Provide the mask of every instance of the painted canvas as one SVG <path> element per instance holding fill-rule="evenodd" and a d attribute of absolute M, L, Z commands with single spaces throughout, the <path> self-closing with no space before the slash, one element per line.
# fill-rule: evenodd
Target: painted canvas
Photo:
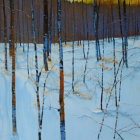
<path fill-rule="evenodd" d="M 0 140 L 140 140 L 140 0 L 0 0 L 0 93 Z"/>

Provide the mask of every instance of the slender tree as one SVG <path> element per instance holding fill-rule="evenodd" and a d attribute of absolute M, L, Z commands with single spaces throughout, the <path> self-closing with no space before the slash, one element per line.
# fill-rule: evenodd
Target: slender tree
<path fill-rule="evenodd" d="M 121 12 L 121 5 L 120 0 L 118 0 L 118 5 L 119 15 L 120 27 L 120 31 L 122 39 L 122 49 L 123 61 L 125 62 L 126 66 L 127 67 L 128 67 L 127 60 L 127 49 L 128 45 L 127 36 L 127 27 L 126 12 L 126 5 L 125 0 L 123 0 L 123 17 L 122 19 Z M 124 32 L 123 34 L 123 30 L 124 28 Z M 122 20 L 123 18 L 123 22 Z"/>
<path fill-rule="evenodd" d="M 110 1 L 111 5 L 111 11 L 112 25 L 112 29 L 113 43 L 113 58 L 114 64 L 113 62 L 114 75 L 114 79 L 115 87 L 114 85 L 115 91 L 115 104 L 117 108 L 117 89 L 116 85 L 117 87 L 116 82 L 116 54 L 115 50 L 116 52 L 115 43 L 115 30 L 114 17 L 113 5 L 112 1 Z"/>
<path fill-rule="evenodd" d="M 4 35 L 5 49 L 5 70 L 8 70 L 7 61 L 7 22 L 6 13 L 5 4 L 5 0 L 3 0 L 3 7 L 4 21 Z"/>
<path fill-rule="evenodd" d="M 88 12 L 87 11 L 88 5 L 86 5 L 86 27 L 87 31 L 86 36 L 88 43 L 88 48 L 86 60 L 84 73 L 83 82 L 84 83 L 85 83 L 86 77 L 87 66 L 88 62 L 89 52 L 90 48 L 89 47 L 89 32 L 88 19 Z M 86 1 L 87 3 L 87 0 Z"/>
<path fill-rule="evenodd" d="M 25 14 L 24 7 L 24 0 L 22 0 L 22 25 L 23 37 L 23 53 L 24 51 L 24 41 L 25 43 L 24 34 L 25 34 L 24 31 L 24 24 L 25 20 L 24 19 L 25 15 L 23 14 Z"/>
<path fill-rule="evenodd" d="M 60 126 L 61 140 L 65 140 L 65 119 L 64 104 L 64 79 L 63 64 L 63 51 L 62 42 L 62 38 L 61 27 L 62 29 L 61 20 L 61 0 L 57 0 L 57 17 L 58 27 L 58 31 L 59 47 L 59 62 L 60 78 L 60 94 L 59 98 L 60 108 Z"/>
<path fill-rule="evenodd" d="M 18 30 L 19 34 L 18 32 L 19 36 L 19 42 L 21 47 L 21 32 L 20 23 L 18 25 Z M 20 7 L 20 1 L 18 0 L 17 3 L 18 8 L 17 17 L 19 20 L 20 21 L 20 13 L 19 15 Z"/>
<path fill-rule="evenodd" d="M 11 54 L 12 58 L 12 123 L 13 135 L 16 135 L 17 131 L 16 122 L 16 99 L 15 84 L 15 69 L 16 71 L 15 66 L 15 49 L 14 34 L 14 15 L 15 17 L 14 3 L 15 1 L 14 0 L 10 0 L 10 11 L 11 15 L 10 22 L 10 37 L 11 41 L 10 46 L 11 49 L 10 49 L 12 56 Z"/>
<path fill-rule="evenodd" d="M 50 11 L 49 24 L 49 55 L 48 60 L 51 60 L 51 49 L 52 35 L 52 0 L 50 2 Z"/>
<path fill-rule="evenodd" d="M 74 94 L 74 48 L 75 34 L 75 9 L 74 0 L 73 1 L 73 37 L 72 50 L 72 90 Z"/>
<path fill-rule="evenodd" d="M 43 52 L 44 56 L 44 63 L 45 69 L 47 72 L 48 69 L 48 65 L 47 58 L 48 52 L 47 54 L 48 50 L 48 0 L 44 0 L 44 48 Z"/>
<path fill-rule="evenodd" d="M 38 133 L 38 139 L 41 140 L 41 128 L 40 125 L 41 127 L 40 122 L 40 107 L 39 92 L 39 79 L 40 75 L 39 77 L 38 66 L 38 62 L 37 51 L 36 36 L 35 28 L 34 13 L 34 9 L 33 0 L 31 0 L 31 8 L 32 22 L 32 26 L 33 40 L 35 55 L 35 62 L 36 76 L 36 97 L 37 101 L 38 115 L 38 124 L 39 128 Z"/>
<path fill-rule="evenodd" d="M 38 7 L 37 14 L 37 20 L 38 18 L 37 23 L 37 30 L 38 28 L 37 33 L 37 39 L 39 44 L 40 42 L 40 17 L 41 7 L 40 0 L 38 0 L 38 4 L 37 9 Z"/>
<path fill-rule="evenodd" d="M 64 12 L 65 16 L 65 44 L 66 46 L 67 38 L 67 14 L 66 10 L 67 6 L 67 1 L 65 0 L 64 3 L 65 5 L 64 6 L 65 14 Z"/>
<path fill-rule="evenodd" d="M 101 87 L 101 101 L 100 106 L 101 104 L 101 110 L 103 110 L 103 102 L 104 88 L 104 67 L 102 67 L 102 74 Z M 102 47 L 103 52 L 102 50 L 103 56 L 103 58 L 104 60 L 104 13 L 103 15 L 102 22 L 103 20 L 102 24 L 103 32 L 102 31 L 103 39 L 103 44 L 102 46 L 103 48 Z M 102 66 L 104 66 L 104 62 L 102 60 Z M 103 8 L 104 10 L 104 6 L 103 4 Z"/>
<path fill-rule="evenodd" d="M 97 60 L 98 62 L 101 58 L 100 47 L 98 35 L 98 30 L 99 18 L 99 14 L 98 9 L 99 11 L 99 6 L 97 4 L 97 0 L 94 0 L 94 17 L 93 15 L 94 19 L 94 29 L 96 44 L 96 54 Z"/>
<path fill-rule="evenodd" d="M 82 1 L 82 19 L 83 19 L 82 23 L 83 27 L 82 26 L 83 30 L 83 50 L 84 60 L 86 58 L 85 53 L 85 43 L 84 42 L 85 30 L 84 17 L 84 4 L 83 0 Z"/>
<path fill-rule="evenodd" d="M 124 24 L 123 22 L 124 28 L 123 26 L 124 30 L 124 37 L 123 41 L 124 47 L 124 58 L 123 59 L 125 63 L 126 67 L 128 67 L 127 56 L 128 44 L 127 31 L 127 20 L 126 7 L 126 2 L 127 1 L 123 0 L 123 18 Z"/>
<path fill-rule="evenodd" d="M 27 33 L 28 39 L 28 43 L 27 56 L 27 66 L 28 76 L 28 78 L 30 73 L 29 68 L 29 44 L 30 46 L 29 41 L 29 17 L 27 16 L 26 20 L 27 18 Z"/>

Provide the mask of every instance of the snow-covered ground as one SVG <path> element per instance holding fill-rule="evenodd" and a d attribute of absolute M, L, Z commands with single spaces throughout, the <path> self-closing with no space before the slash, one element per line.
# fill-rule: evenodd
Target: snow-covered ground
<path fill-rule="evenodd" d="M 98 62 L 96 60 L 95 45 L 95 41 L 90 41 L 89 52 L 89 56 L 87 62 L 87 69 L 85 75 L 85 84 L 83 81 L 86 61 L 83 56 L 83 52 L 82 45 L 79 47 L 75 41 L 75 79 L 74 83 L 75 89 L 74 95 L 72 92 L 72 43 L 70 42 L 63 46 L 64 50 L 64 68 L 65 102 L 65 110 L 66 132 L 66 140 L 97 140 L 99 133 L 100 135 L 99 140 L 113 140 L 115 128 L 117 109 L 115 105 L 115 90 L 111 90 L 113 86 L 114 79 L 113 60 L 113 43 L 108 43 L 106 40 L 104 45 L 105 51 L 104 58 Z M 140 66 L 140 39 L 129 38 L 128 63 L 129 67 L 127 68 L 121 64 L 117 76 L 117 96 L 119 100 L 119 92 L 120 90 L 120 102 L 118 110 L 118 120 L 115 139 L 134 140 L 140 140 Z M 33 44 L 30 44 L 29 53 L 29 78 L 27 71 L 27 45 L 25 45 L 25 51 L 23 54 L 22 47 L 18 43 L 16 53 L 16 86 L 17 132 L 19 140 L 38 140 L 38 123 L 37 112 L 35 75 L 34 48 Z M 58 108 L 59 110 L 59 51 L 58 44 L 52 44 L 52 54 L 51 56 L 52 60 L 49 64 L 49 71 L 45 73 L 43 66 L 43 59 L 42 54 L 43 45 L 37 45 L 38 53 L 39 72 L 42 73 L 40 78 L 39 87 L 41 106 L 42 108 L 43 94 L 45 94 L 45 104 L 43 120 L 42 135 L 42 140 L 60 140 L 60 122 Z M 9 57 L 8 62 L 8 71 L 5 71 L 4 66 L 4 44 L 0 44 L 1 49 L 0 50 L 0 140 L 10 140 L 12 137 L 12 117 L 11 71 L 11 61 Z M 115 62 L 117 71 L 120 61 L 122 57 L 121 46 L 121 39 L 116 38 L 116 60 Z M 102 66 L 104 69 L 104 92 L 103 105 L 104 111 L 100 111 L 100 104 L 102 73 Z M 85 52 L 87 55 L 88 47 L 87 42 L 85 42 Z M 121 72 L 122 70 L 121 89 L 120 88 L 120 80 Z M 46 81 L 45 93 L 43 90 L 44 83 Z M 109 105 L 106 111 L 106 106 L 109 100 Z M 102 49 L 103 41 L 100 41 Z M 100 130 L 103 123 L 103 126 L 100 134 Z"/>

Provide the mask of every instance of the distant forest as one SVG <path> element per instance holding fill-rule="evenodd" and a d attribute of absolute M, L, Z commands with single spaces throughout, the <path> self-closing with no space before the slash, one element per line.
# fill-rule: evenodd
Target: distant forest
<path fill-rule="evenodd" d="M 62 41 L 72 41 L 73 39 L 73 20 L 74 22 L 75 32 L 75 36 L 74 40 L 76 41 L 83 40 L 91 40 L 95 39 L 93 21 L 94 6 L 93 4 L 75 3 L 74 4 L 64 0 L 61 0 L 62 4 L 62 37 Z M 31 10 L 30 6 L 31 0 L 15 0 L 15 41 L 19 43 L 20 42 L 33 42 L 32 39 L 32 27 Z M 120 20 L 119 16 L 118 5 L 113 5 L 112 4 L 113 8 L 111 8 L 111 5 L 104 4 L 103 6 L 102 4 L 98 6 L 98 34 L 99 38 L 108 38 L 112 37 L 113 31 L 112 29 L 114 28 L 114 32 L 115 37 L 120 37 L 121 35 Z M 127 6 L 126 10 L 127 28 L 127 34 L 128 36 L 133 35 L 139 35 L 140 33 L 140 19 L 140 5 L 125 5 Z M 36 33 L 36 39 L 37 43 L 43 43 L 43 20 L 44 16 L 43 7 L 43 1 L 41 0 L 34 0 L 35 27 Z M 51 30 L 52 38 L 52 42 L 58 42 L 57 25 L 57 0 L 48 0 L 48 29 Z M 3 0 L 1 0 L 0 3 L 0 22 L 0 42 L 4 42 L 4 16 L 2 6 L 3 8 Z M 7 40 L 9 40 L 10 22 L 10 11 L 9 0 L 5 0 L 4 4 L 6 9 L 6 13 L 5 14 L 7 22 Z M 120 7 L 121 17 L 123 17 L 123 8 L 122 6 Z M 112 15 L 114 19 L 114 24 L 112 24 Z M 73 14 L 73 7 L 74 9 L 74 17 Z M 122 20 L 121 18 L 122 22 L 123 24 L 123 18 Z M 123 26 L 122 28 L 122 33 L 123 31 Z"/>

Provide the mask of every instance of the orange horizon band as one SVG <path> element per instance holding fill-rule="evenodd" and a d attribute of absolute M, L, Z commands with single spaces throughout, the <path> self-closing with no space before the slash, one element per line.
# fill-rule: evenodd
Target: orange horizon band
<path fill-rule="evenodd" d="M 112 4 L 117 4 L 118 2 L 118 0 L 98 0 L 97 1 L 98 4 L 99 2 L 100 1 L 100 3 L 105 4 L 114 3 Z M 126 0 L 126 4 L 128 5 L 128 4 L 132 5 L 136 5 L 140 4 L 140 0 Z M 94 0 L 83 0 L 84 3 L 90 4 L 94 3 Z M 73 0 L 76 2 L 82 2 L 82 0 Z M 120 0 L 120 3 L 123 3 L 123 0 Z M 72 0 L 66 0 L 72 2 L 74 1 Z"/>

